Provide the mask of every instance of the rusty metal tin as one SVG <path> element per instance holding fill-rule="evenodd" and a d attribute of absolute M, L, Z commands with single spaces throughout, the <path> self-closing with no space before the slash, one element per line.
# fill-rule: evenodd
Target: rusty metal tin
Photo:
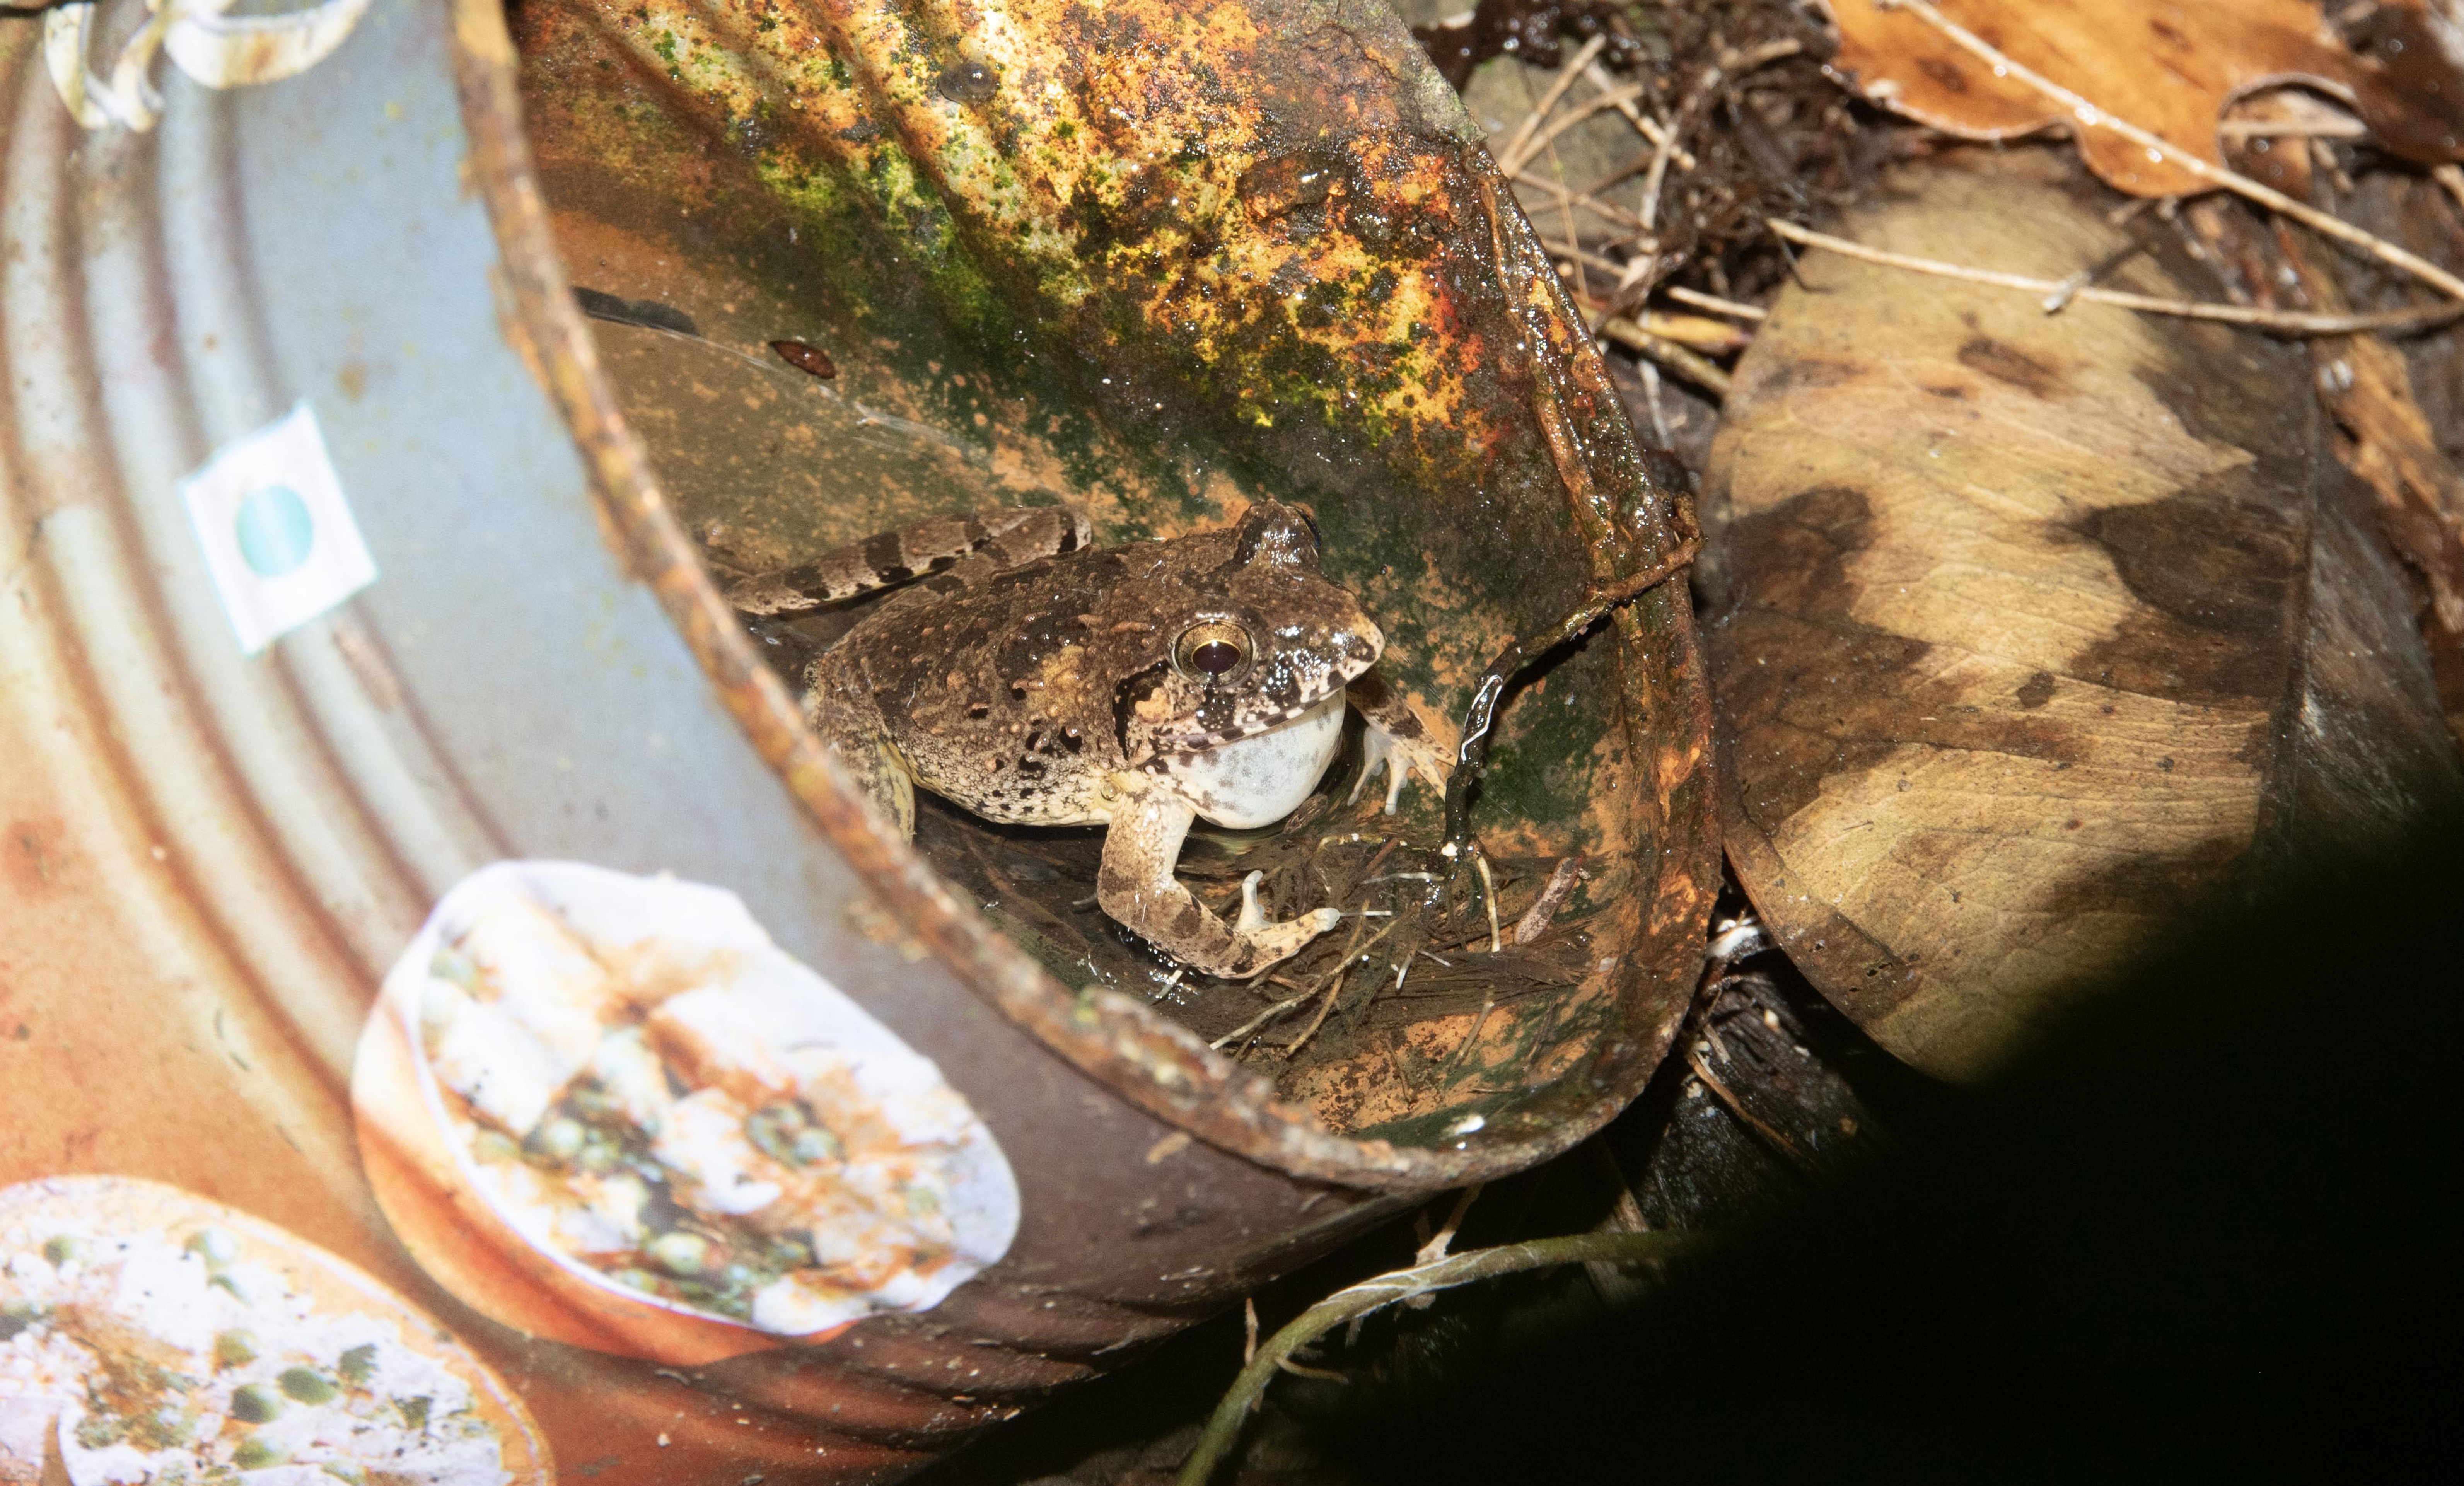
<path fill-rule="evenodd" d="M 1541 1136 L 1410 1147 L 1334 1135 L 1146 1005 L 1058 984 L 898 842 L 874 833 L 715 590 L 662 498 L 649 451 L 627 430 L 560 264 L 521 129 L 513 49 L 491 0 L 425 8 L 384 0 L 313 65 L 264 86 L 208 88 L 163 65 L 159 124 L 84 126 L 62 101 L 36 25 L 0 28 L 0 1182 L 93 1171 L 165 1180 L 265 1218 L 359 1263 L 427 1308 L 518 1387 L 566 1465 L 604 1482 L 893 1477 L 1133 1347 L 1212 1312 L 1422 1192 L 1517 1170 L 1567 1147 L 1614 1114 L 1657 1060 L 1666 1028 L 1646 1021 L 1595 1061 L 1582 1115 Z M 926 1314 L 875 1317 L 826 1342 L 674 1371 L 527 1338 L 484 1319 L 413 1264 L 374 1205 L 354 1141 L 347 1087 L 353 1049 L 385 970 L 449 886 L 499 858 L 563 858 L 719 884 L 962 1089 L 1012 1158 L 1025 1216 L 1005 1259 Z M 241 649 L 177 492 L 213 451 L 307 403 L 376 564 L 377 580 L 250 657 Z M 97 11 L 97 37 L 129 35 L 142 5 Z M 884 908 L 913 939 L 884 945 L 856 926 Z"/>

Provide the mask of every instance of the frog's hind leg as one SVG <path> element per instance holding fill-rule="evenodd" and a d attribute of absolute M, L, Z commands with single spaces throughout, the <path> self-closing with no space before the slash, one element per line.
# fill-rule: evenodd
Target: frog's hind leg
<path fill-rule="evenodd" d="M 872 802 L 905 840 L 913 838 L 915 814 L 914 784 L 908 766 L 877 724 L 877 711 L 853 704 L 842 692 L 841 678 L 830 673 L 825 658 L 813 668 L 803 703 L 806 721 L 825 743 L 831 763 L 843 781 Z"/>
<path fill-rule="evenodd" d="M 1067 506 L 1031 508 L 996 508 L 961 517 L 935 518 L 902 527 L 787 568 L 745 578 L 726 586 L 726 598 L 737 612 L 754 617 L 797 612 L 950 568 L 970 556 L 981 554 L 1001 570 L 1040 557 L 1069 552 L 1089 543 L 1092 530 L 1083 514 Z"/>
<path fill-rule="evenodd" d="M 1334 908 L 1314 909 L 1285 923 L 1267 923 L 1256 902 L 1256 885 L 1263 873 L 1251 873 L 1244 885 L 1243 910 L 1237 922 L 1228 926 L 1176 879 L 1174 866 L 1196 813 L 1188 801 L 1167 791 L 1154 789 L 1113 815 L 1104 844 L 1097 883 L 1097 899 L 1105 912 L 1194 969 L 1225 978 L 1249 979 L 1287 958 L 1341 921 Z"/>

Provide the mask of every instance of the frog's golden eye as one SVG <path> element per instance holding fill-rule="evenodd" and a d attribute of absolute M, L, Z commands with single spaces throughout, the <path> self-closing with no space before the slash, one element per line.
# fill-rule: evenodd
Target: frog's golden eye
<path fill-rule="evenodd" d="M 1253 642 L 1245 628 L 1227 621 L 1208 620 L 1190 626 L 1175 643 L 1173 657 L 1176 667 L 1190 678 L 1210 683 L 1232 679 L 1247 667 L 1253 652 Z"/>

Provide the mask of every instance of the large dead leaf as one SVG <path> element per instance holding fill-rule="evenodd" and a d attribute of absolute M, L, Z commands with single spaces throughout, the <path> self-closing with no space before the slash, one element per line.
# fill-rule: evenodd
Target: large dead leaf
<path fill-rule="evenodd" d="M 1938 9 L 2016 62 L 2080 95 L 2103 112 L 2075 115 L 2019 80 L 1993 69 L 1918 18 L 1881 0 L 1823 0 L 1842 38 L 1832 65 L 1873 99 L 1937 128 L 1973 139 L 2006 139 L 2054 127 L 2069 127 L 2091 169 L 2121 189 L 2144 196 L 2195 194 L 2212 186 L 2110 129 L 2113 114 L 2218 164 L 2217 117 L 2229 101 L 2256 88 L 2296 81 L 2321 89 L 2352 103 L 2383 146 L 2409 159 L 2431 164 L 2464 156 L 2464 80 L 2419 0 L 2387 0 L 2377 8 L 2380 35 L 2369 56 L 2358 56 L 2327 33 L 2316 0 L 1938 0 Z"/>
<path fill-rule="evenodd" d="M 2225 328 L 2080 304 L 2048 317 L 2033 297 L 1814 254 L 1741 363 L 1708 473 L 1714 641 L 1727 842 L 1741 879 L 1788 949 L 1823 991 L 1890 1049 L 1931 1072 L 1963 1078 L 1990 1069 L 2058 1009 L 2065 988 L 2112 965 L 2191 896 L 2265 868 L 2307 840 L 2367 835 L 2413 809 L 2418 779 L 2450 788 L 2457 777 L 2401 577 L 2367 538 L 2326 446 L 2301 351 Z M 1910 173 L 1848 232 L 1887 249 L 2059 278 L 2111 257 L 2126 241 L 2045 154 L 2032 152 Z M 2144 293 L 2213 296 L 2196 264 L 2142 255 L 2113 276 Z"/>

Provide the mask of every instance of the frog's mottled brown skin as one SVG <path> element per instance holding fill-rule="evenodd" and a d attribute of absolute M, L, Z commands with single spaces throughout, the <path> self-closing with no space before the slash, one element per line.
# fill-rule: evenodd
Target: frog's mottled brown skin
<path fill-rule="evenodd" d="M 1247 827 L 1280 819 L 1309 795 L 1333 755 L 1348 688 L 1380 655 L 1384 639 L 1352 594 L 1319 573 L 1315 529 L 1300 509 L 1269 502 L 1252 506 L 1234 528 L 1110 549 L 1089 547 L 1085 517 L 1064 508 L 1002 511 L 920 524 L 736 586 L 729 597 L 745 613 L 779 613 L 922 577 L 858 623 L 808 673 L 804 712 L 854 778 L 902 830 L 912 833 L 916 784 L 994 820 L 1048 825 L 1109 823 L 1096 892 L 1104 910 L 1197 970 L 1236 978 L 1257 975 L 1337 922 L 1331 907 L 1270 924 L 1257 907 L 1253 873 L 1237 921 L 1227 925 L 1175 880 L 1174 863 L 1194 819 Z M 1389 770 L 1389 810 L 1409 773 L 1442 788 L 1447 764 L 1409 709 L 1367 678 L 1349 696 L 1371 721 L 1372 766 Z"/>

